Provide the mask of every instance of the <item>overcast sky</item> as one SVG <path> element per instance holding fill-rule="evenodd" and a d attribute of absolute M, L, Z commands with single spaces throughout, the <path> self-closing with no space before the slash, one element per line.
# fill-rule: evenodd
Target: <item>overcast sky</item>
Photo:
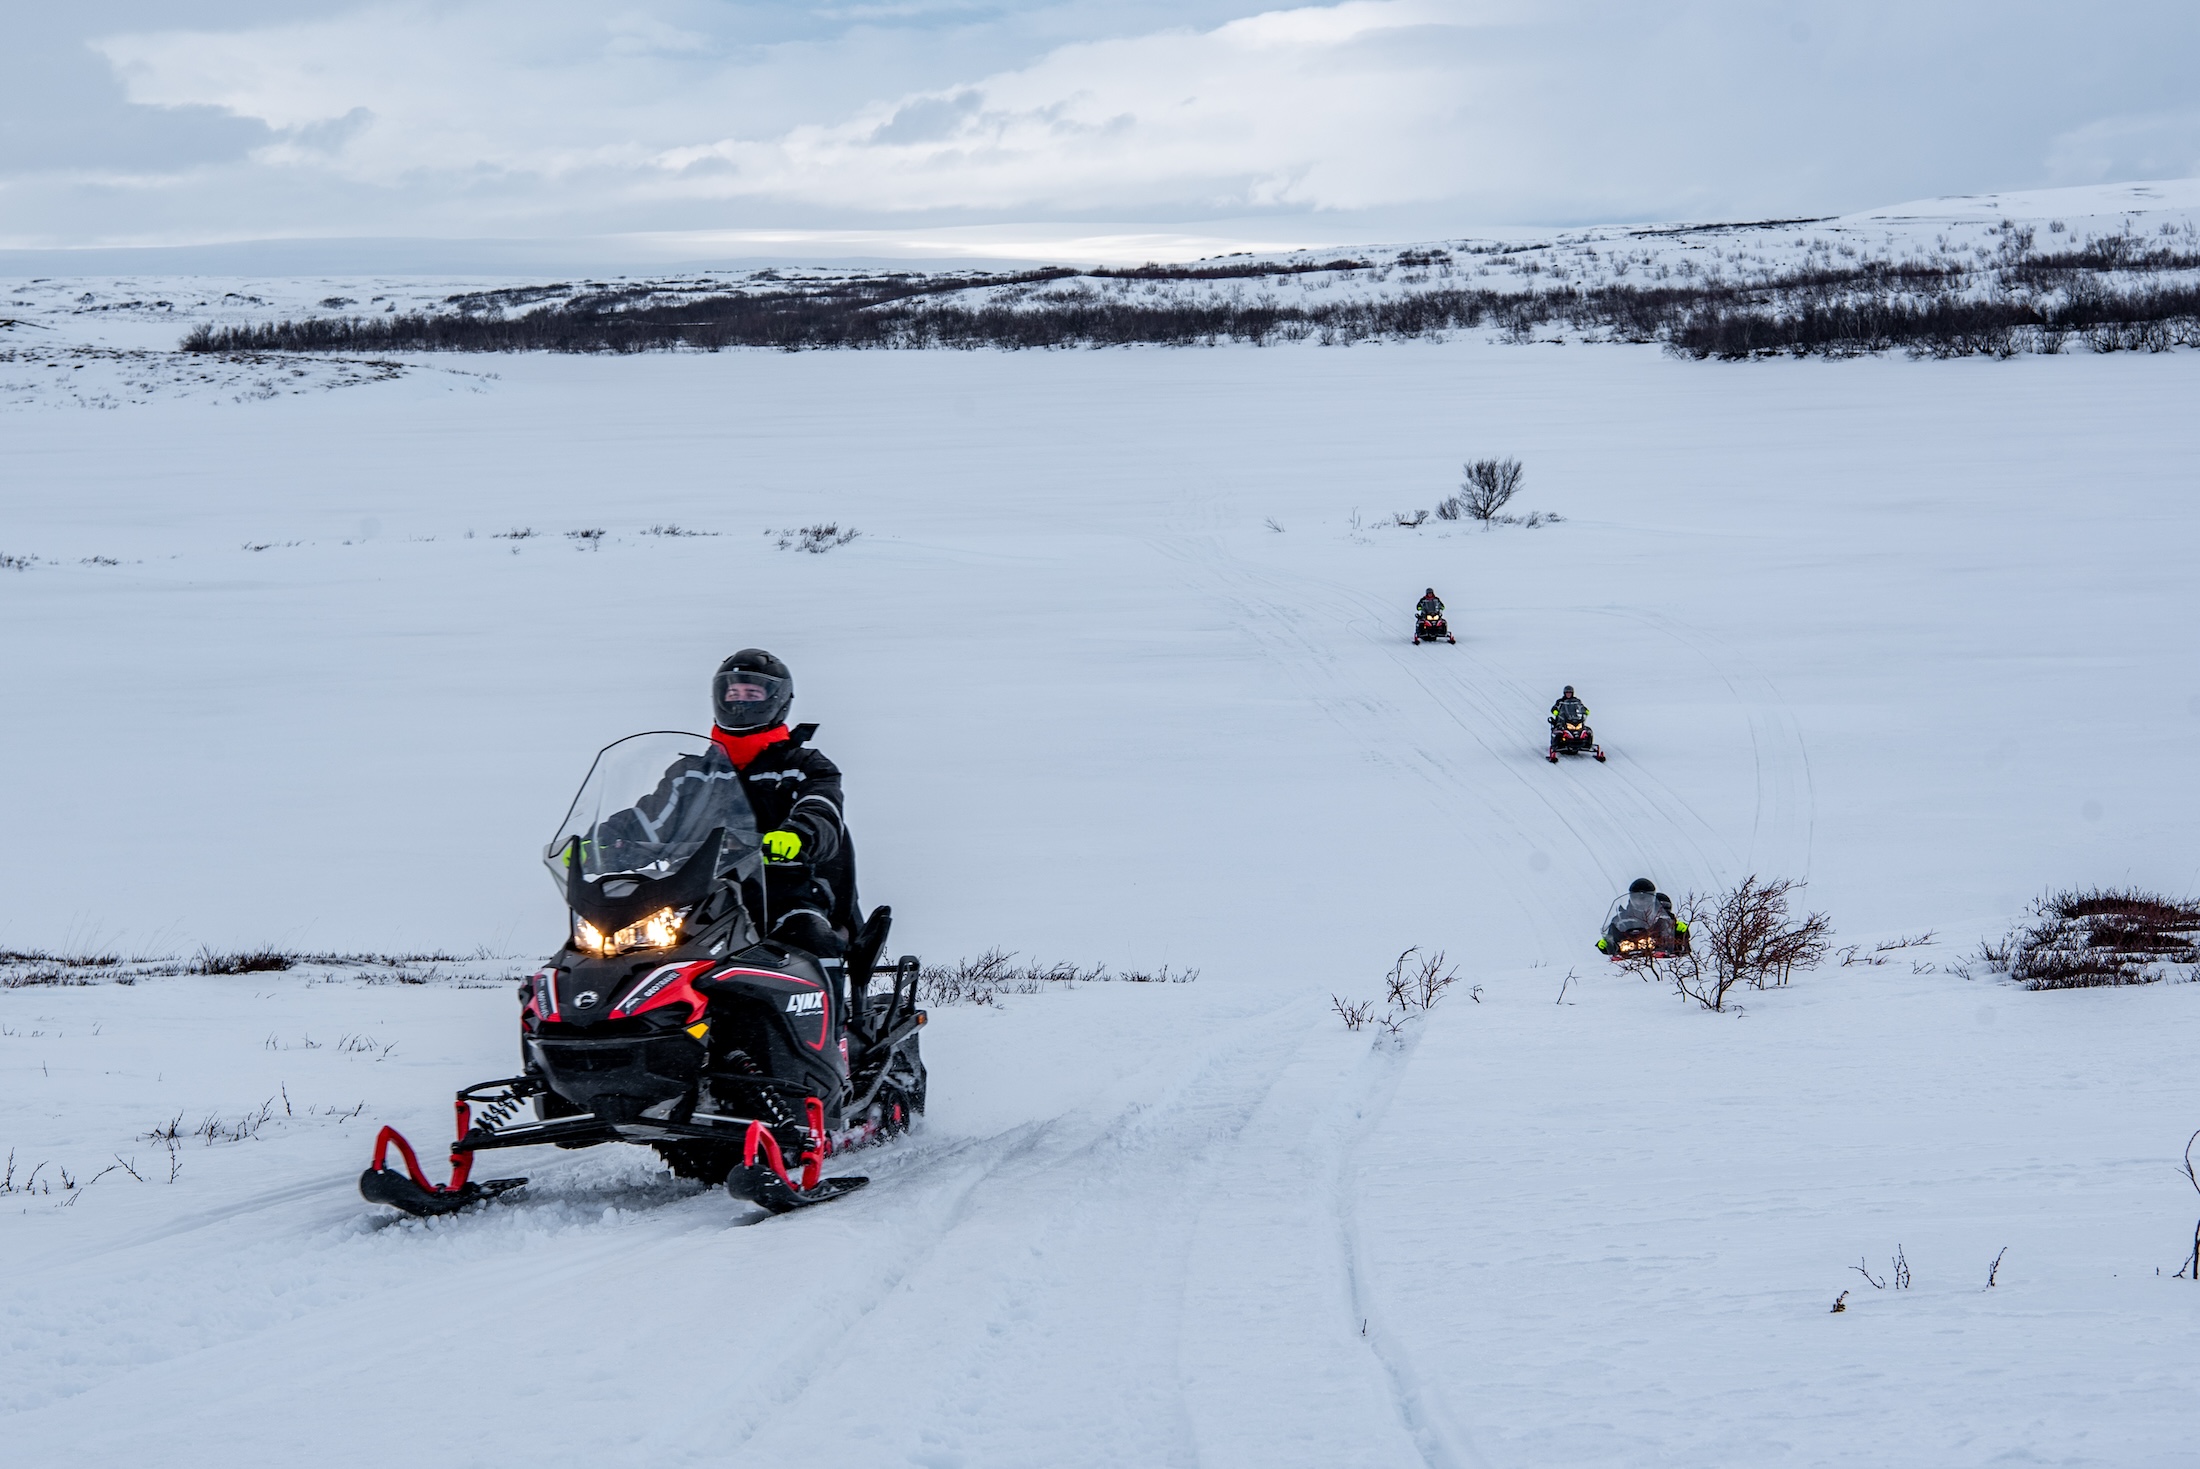
<path fill-rule="evenodd" d="M 1121 229 L 1304 243 L 1427 238 L 1491 225 L 1822 214 L 1948 193 L 2200 173 L 2200 14 L 2195 0 L 1792 0 L 1378 0 L 1271 10 L 1229 0 L 885 0 L 841 5 L 715 0 L 6 0 L 7 83 L 0 91 L 0 245 L 156 244 L 305 236 L 554 237 L 707 230 L 729 238 L 894 238 L 978 225 L 1060 235 Z"/>

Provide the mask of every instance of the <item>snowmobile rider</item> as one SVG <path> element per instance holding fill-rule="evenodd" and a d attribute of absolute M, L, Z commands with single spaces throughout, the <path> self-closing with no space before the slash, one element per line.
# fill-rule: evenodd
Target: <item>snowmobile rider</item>
<path fill-rule="evenodd" d="M 763 893 L 772 937 L 826 958 L 844 954 L 856 906 L 853 850 L 844 822 L 841 772 L 825 755 L 806 744 L 817 726 L 805 724 L 790 730 L 784 721 L 794 693 L 791 672 L 781 660 L 763 649 L 746 648 L 723 660 L 712 680 L 713 740 L 741 775 L 744 791 L 755 815 L 766 862 Z"/>
<path fill-rule="evenodd" d="M 1689 932 L 1688 924 L 1677 916 L 1672 898 L 1657 889 L 1652 879 L 1640 878 L 1631 883 L 1628 892 L 1615 906 L 1604 932 L 1595 943 L 1599 953 L 1611 954 L 1614 942 L 1614 929 L 1622 920 L 1631 920 L 1657 933 L 1661 950 Z"/>
<path fill-rule="evenodd" d="M 1416 605 L 1417 616 L 1424 621 L 1442 616 L 1445 605 L 1430 586 Z"/>
<path fill-rule="evenodd" d="M 1550 711 L 1549 722 L 1555 730 L 1560 724 L 1587 723 L 1589 715 L 1588 707 L 1576 697 L 1574 687 L 1568 684 Z"/>

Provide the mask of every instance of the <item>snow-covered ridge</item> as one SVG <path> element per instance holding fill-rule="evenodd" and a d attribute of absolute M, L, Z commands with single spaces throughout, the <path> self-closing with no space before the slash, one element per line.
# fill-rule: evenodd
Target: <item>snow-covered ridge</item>
<path fill-rule="evenodd" d="M 419 371 L 418 348 L 573 346 L 1065 345 L 1116 341 L 1345 340 L 1477 330 L 1504 340 L 1672 340 L 1673 313 L 1737 296 L 1774 315 L 1808 305 L 2000 300 L 2064 310 L 2076 294 L 2118 299 L 2137 290 L 2200 289 L 2200 186 L 2179 181 L 1933 200 L 1829 218 L 1618 226 L 1238 255 L 1143 267 L 883 272 L 821 265 L 570 279 L 393 276 L 33 278 L 0 284 L 0 405 L 116 406 L 182 396 L 231 402 L 359 385 Z M 517 325 L 551 318 L 648 324 L 636 341 L 555 340 Z M 683 306 L 751 302 L 750 317 L 709 334 L 680 319 Z M 2102 338 L 2093 346 L 2178 345 L 2176 334 L 2158 340 Z M 186 337 L 225 350 L 179 353 Z M 312 339 L 275 328 L 315 322 Z M 478 381 L 441 379 L 444 388 L 478 387 Z"/>

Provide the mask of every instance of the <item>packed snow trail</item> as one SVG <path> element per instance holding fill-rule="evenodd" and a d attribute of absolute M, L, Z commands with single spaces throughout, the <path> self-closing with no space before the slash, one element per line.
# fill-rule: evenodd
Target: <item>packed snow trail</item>
<path fill-rule="evenodd" d="M 554 1418 L 563 1462 L 722 1464 L 727 1455 L 803 1463 L 821 1430 L 894 1461 L 1006 1463 L 1043 1441 L 1053 1462 L 1191 1464 L 1318 1443 L 1324 1463 L 1387 1465 L 1413 1450 L 1353 1323 L 1346 1265 L 1323 1218 L 1361 1127 L 1368 1067 L 1337 1064 L 1360 1048 L 1312 1003 L 1272 1007 L 1251 991 L 1194 986 L 1104 988 L 1025 1004 L 1054 1011 L 1049 1028 L 981 1026 L 1033 1050 L 1018 1096 L 959 1106 L 989 1060 L 966 1039 L 939 1049 L 935 1113 L 914 1139 L 837 1162 L 873 1174 L 872 1188 L 817 1214 L 735 1227 L 752 1216 L 721 1194 L 663 1179 L 640 1149 L 508 1159 L 536 1180 L 522 1196 L 442 1221 L 407 1222 L 366 1209 L 334 1176 L 190 1227 L 227 1267 L 195 1285 L 277 1297 L 239 1314 L 163 1310 L 177 1236 L 139 1237 L 40 1270 L 42 1295 L 72 1302 L 73 1332 L 132 1345 L 103 1369 L 80 1363 L 68 1391 L 17 1407 L 12 1426 L 34 1435 L 71 1425 L 91 1455 L 120 1461 L 180 1440 L 219 1446 L 231 1462 L 375 1464 L 388 1454 L 374 1427 L 388 1416 L 483 1446 L 450 1462 L 485 1462 Z M 985 1130 L 1007 1101 L 1039 1118 Z M 1272 1342 L 1257 1358 L 1241 1350 L 1248 1329 Z M 311 1312 L 283 1308 L 311 1280 Z"/>

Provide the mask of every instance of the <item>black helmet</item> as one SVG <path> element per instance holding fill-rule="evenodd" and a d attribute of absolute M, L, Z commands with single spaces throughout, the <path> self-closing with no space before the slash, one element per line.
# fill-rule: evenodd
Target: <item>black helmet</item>
<path fill-rule="evenodd" d="M 1435 596 L 1434 591 L 1432 586 L 1425 590 L 1425 595 L 1430 596 Z"/>
<path fill-rule="evenodd" d="M 782 661 L 763 649 L 746 648 L 723 660 L 714 677 L 712 691 L 714 723 L 732 733 L 752 733 L 781 724 L 791 703 L 794 688 L 791 673 Z"/>
<path fill-rule="evenodd" d="M 1574 686 L 1568 685 L 1564 687 L 1562 698 L 1571 698 L 1575 696 Z"/>
<path fill-rule="evenodd" d="M 1644 878 L 1636 880 L 1630 884 L 1629 893 L 1653 893 L 1657 891 L 1655 883 L 1651 879 Z"/>

